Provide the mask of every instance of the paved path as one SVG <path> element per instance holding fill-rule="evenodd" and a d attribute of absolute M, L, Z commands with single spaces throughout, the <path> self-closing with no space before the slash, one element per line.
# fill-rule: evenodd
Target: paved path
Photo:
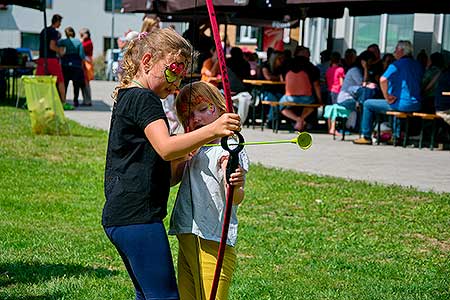
<path fill-rule="evenodd" d="M 346 141 L 334 140 L 328 134 L 313 134 L 313 145 L 308 151 L 303 151 L 293 144 L 279 145 L 247 146 L 246 148 L 252 162 L 258 162 L 267 166 L 289 169 L 315 174 L 332 176 L 376 182 L 387 184 L 396 184 L 404 186 L 412 186 L 425 191 L 450 192 L 450 151 L 445 151 L 396 147 L 383 145 L 377 146 L 354 145 L 351 141 L 355 136 L 349 136 Z M 80 108 L 74 111 L 65 111 L 68 117 L 84 125 L 108 130 L 112 102 L 110 95 L 115 85 L 115 82 L 92 81 L 92 87 L 94 106 L 87 108 Z M 295 135 L 285 132 L 274 134 L 271 130 L 249 129 L 244 129 L 242 133 L 247 141 L 260 141 L 286 139 L 292 139 Z M 69 88 L 68 95 L 70 100 L 72 92 Z"/>

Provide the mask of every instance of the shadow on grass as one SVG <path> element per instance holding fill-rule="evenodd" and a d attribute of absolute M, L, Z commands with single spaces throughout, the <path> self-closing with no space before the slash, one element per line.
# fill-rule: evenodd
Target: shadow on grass
<path fill-rule="evenodd" d="M 17 263 L 4 263 L 0 264 L 0 288 L 15 284 L 33 284 L 48 280 L 57 277 L 63 277 L 90 276 L 100 278 L 108 277 L 117 275 L 119 271 L 113 271 L 103 268 L 86 267 L 81 265 L 69 264 L 43 264 L 39 262 L 19 262 Z M 41 298 L 44 299 L 54 299 L 52 298 Z"/>
<path fill-rule="evenodd" d="M 47 295 L 35 296 L 5 296 L 4 300 L 51 300 L 62 299 L 64 295 L 60 293 L 56 293 L 56 294 Z M 0 296 L 2 296 L 1 293 Z"/>

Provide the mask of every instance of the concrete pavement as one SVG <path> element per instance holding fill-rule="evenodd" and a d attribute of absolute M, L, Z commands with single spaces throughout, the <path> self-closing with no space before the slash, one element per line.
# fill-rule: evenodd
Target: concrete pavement
<path fill-rule="evenodd" d="M 445 151 L 396 147 L 384 145 L 376 146 L 355 145 L 350 141 L 357 137 L 353 135 L 346 137 L 346 141 L 334 140 L 327 134 L 313 134 L 313 146 L 306 151 L 301 150 L 294 144 L 276 145 L 246 146 L 247 151 L 252 162 L 268 166 L 294 170 L 313 174 L 324 175 L 389 184 L 396 184 L 404 186 L 411 186 L 423 191 L 450 192 L 450 151 Z M 108 130 L 112 103 L 111 94 L 117 82 L 91 81 L 94 106 L 79 108 L 73 111 L 66 111 L 66 116 L 86 126 Z M 242 133 L 247 141 L 261 141 L 289 139 L 296 135 L 281 131 L 276 134 L 269 130 L 251 129 L 244 128 Z M 68 100 L 73 94 L 69 87 Z"/>

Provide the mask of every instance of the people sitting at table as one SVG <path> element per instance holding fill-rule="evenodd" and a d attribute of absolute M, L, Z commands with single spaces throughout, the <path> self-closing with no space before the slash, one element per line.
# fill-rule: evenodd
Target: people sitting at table
<path fill-rule="evenodd" d="M 231 94 L 231 98 L 239 116 L 240 116 L 241 124 L 244 124 L 247 118 L 250 106 L 252 102 L 252 95 L 248 91 L 242 80 L 237 76 L 231 68 L 227 66 L 227 69 L 230 86 Z"/>
<path fill-rule="evenodd" d="M 447 67 L 447 69 L 443 70 L 441 75 L 438 81 L 435 91 L 435 103 L 436 115 L 440 116 L 446 123 L 450 125 L 450 96 L 441 94 L 444 92 L 450 92 L 450 67 Z"/>
<path fill-rule="evenodd" d="M 248 114 L 249 108 L 251 104 L 252 97 L 245 86 L 243 82 L 244 79 L 250 79 L 251 75 L 251 68 L 249 62 L 244 58 L 243 51 L 238 47 L 233 47 L 230 51 L 230 56 L 226 61 L 227 68 L 230 85 L 232 96 L 233 103 L 237 106 L 237 112 L 240 116 L 242 125 L 246 121 Z"/>
<path fill-rule="evenodd" d="M 363 82 L 362 86 L 358 91 L 357 97 L 357 101 L 359 105 L 363 105 L 365 100 L 370 99 L 382 97 L 381 92 L 379 88 L 379 80 L 385 69 L 383 65 L 383 60 L 381 59 L 381 55 L 379 47 L 377 44 L 372 44 L 367 47 L 367 51 L 373 55 L 367 56 L 366 59 L 362 59 L 361 63 L 363 67 Z M 362 106 L 359 107 L 362 109 Z"/>
<path fill-rule="evenodd" d="M 261 66 L 261 74 L 259 79 L 263 80 L 276 81 L 281 81 L 282 77 L 282 72 L 281 74 L 282 66 L 284 61 L 284 57 L 282 53 L 276 52 L 271 52 L 269 59 L 263 62 Z M 269 101 L 278 102 L 284 93 L 284 87 L 279 85 L 273 85 L 265 88 L 262 94 L 262 100 Z M 269 127 L 273 118 L 273 109 L 271 105 L 267 116 L 268 124 Z"/>
<path fill-rule="evenodd" d="M 216 49 L 214 45 L 210 50 L 210 56 L 204 60 L 201 69 L 201 80 L 207 82 L 208 82 L 216 86 L 218 86 L 218 84 L 219 78 L 217 77 L 220 73 L 220 68 Z"/>
<path fill-rule="evenodd" d="M 337 103 L 332 105 L 327 105 L 325 108 L 324 116 L 327 120 L 329 133 L 335 135 L 335 134 L 340 135 L 336 130 L 336 117 L 347 118 L 347 127 L 355 128 L 357 120 L 356 113 L 357 106 L 361 104 L 358 103 L 358 93 L 363 87 L 364 74 L 367 74 L 368 62 L 376 57 L 369 51 L 363 51 L 357 58 L 353 67 L 348 70 L 337 98 Z"/>
<path fill-rule="evenodd" d="M 373 122 L 374 118 L 377 113 L 383 113 L 390 110 L 406 112 L 418 111 L 421 107 L 421 94 L 420 87 L 423 74 L 422 65 L 412 58 L 413 48 L 410 41 L 400 40 L 395 48 L 394 55 L 397 60 L 389 66 L 380 79 L 380 86 L 384 99 L 369 99 L 364 102 L 361 126 L 361 138 L 354 140 L 354 144 L 372 144 L 372 137 Z M 400 120 L 395 118 L 393 126 L 393 133 L 397 140 L 400 136 Z"/>
<path fill-rule="evenodd" d="M 326 72 L 330 65 L 330 61 L 331 51 L 327 49 L 321 52 L 320 53 L 320 63 L 316 66 L 319 70 L 320 75 L 320 79 L 319 81 L 321 93 L 321 98 L 328 104 L 330 103 L 328 88 L 326 80 Z"/>
<path fill-rule="evenodd" d="M 249 79 L 251 77 L 250 70 L 251 70 L 249 62 L 245 59 L 244 58 L 243 51 L 238 47 L 233 47 L 230 51 L 230 57 L 226 59 L 226 65 L 233 70 L 234 73 L 241 81 L 245 79 Z"/>
<path fill-rule="evenodd" d="M 294 57 L 298 56 L 307 58 L 306 59 L 306 71 L 309 77 L 313 89 L 313 93 L 315 96 L 317 104 L 318 103 L 323 103 L 322 95 L 320 87 L 320 72 L 319 68 L 314 65 L 310 60 L 310 56 L 311 56 L 309 48 L 302 46 L 297 46 L 294 56 Z"/>
<path fill-rule="evenodd" d="M 436 88 L 440 77 L 445 67 L 444 57 L 440 52 L 436 52 L 431 54 L 429 58 L 429 65 L 425 71 L 422 81 L 422 86 L 421 84 L 423 98 L 422 103 L 422 112 L 429 113 L 435 113 L 434 101 L 435 93 Z"/>
<path fill-rule="evenodd" d="M 256 52 L 246 51 L 244 51 L 243 56 L 244 54 L 244 59 L 249 63 L 250 67 L 250 78 L 252 78 L 256 79 L 258 76 L 257 77 L 258 69 L 258 56 Z"/>
<path fill-rule="evenodd" d="M 352 48 L 348 48 L 345 52 L 344 54 L 344 58 L 342 60 L 342 64 L 345 71 L 346 72 L 351 68 L 353 67 L 355 62 L 356 62 L 357 54 L 356 50 Z"/>
<path fill-rule="evenodd" d="M 70 81 L 72 81 L 74 94 L 73 103 L 75 107 L 79 106 L 78 98 L 80 89 L 84 89 L 85 85 L 85 80 L 83 68 L 83 61 L 85 58 L 85 54 L 83 46 L 80 40 L 75 37 L 75 32 L 73 28 L 69 26 L 65 28 L 65 32 L 66 38 L 58 40 L 58 46 L 65 48 L 64 54 L 61 59 L 61 63 L 64 79 L 65 89 L 66 93 Z"/>
<path fill-rule="evenodd" d="M 330 57 L 330 65 L 325 74 L 326 78 L 327 85 L 328 91 L 330 96 L 331 104 L 337 103 L 337 97 L 341 89 L 345 76 L 344 69 L 341 64 L 341 56 L 339 52 L 333 52 Z"/>
<path fill-rule="evenodd" d="M 314 108 L 306 107 L 303 108 L 300 114 L 295 110 L 295 107 L 289 107 L 283 106 L 283 103 L 292 102 L 302 104 L 311 104 L 315 102 L 312 85 L 308 73 L 308 61 L 306 57 L 298 56 L 292 59 L 290 68 L 286 75 L 285 82 L 285 94 L 280 100 L 280 110 L 281 114 L 295 122 L 294 129 L 298 131 L 303 131 L 305 124 L 305 120 L 314 110 Z"/>
<path fill-rule="evenodd" d="M 388 66 L 396 60 L 393 54 L 391 53 L 385 53 L 382 58 L 383 72 L 387 69 Z"/>

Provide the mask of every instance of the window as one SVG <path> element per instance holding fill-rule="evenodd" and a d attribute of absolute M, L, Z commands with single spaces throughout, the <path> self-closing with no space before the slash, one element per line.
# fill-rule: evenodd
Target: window
<path fill-rule="evenodd" d="M 380 28 L 381 16 L 367 16 L 363 17 L 355 17 L 354 22 L 353 44 L 353 48 L 357 51 L 358 54 L 367 49 L 369 45 L 374 43 L 378 44 L 380 39 Z"/>
<path fill-rule="evenodd" d="M 111 48 L 111 37 L 104 37 L 103 40 L 103 47 L 105 54 L 107 50 Z M 114 49 L 118 49 L 117 39 L 115 37 L 114 42 Z"/>
<path fill-rule="evenodd" d="M 53 0 L 46 0 L 46 8 L 48 9 L 52 9 L 53 7 Z"/>
<path fill-rule="evenodd" d="M 40 34 L 36 33 L 32 33 L 22 32 L 21 35 L 21 47 L 24 48 L 30 48 L 34 56 L 38 56 L 39 54 L 40 38 Z"/>
<path fill-rule="evenodd" d="M 257 32 L 258 32 L 256 27 L 248 26 L 241 26 L 237 27 L 237 43 L 246 44 L 256 44 L 257 42 Z"/>
<path fill-rule="evenodd" d="M 109 0 L 105 0 L 105 11 L 110 12 L 112 11 L 112 7 L 113 1 L 114 1 L 114 11 L 119 13 L 122 7 L 122 0 Z"/>
<path fill-rule="evenodd" d="M 450 31 L 450 15 L 445 15 L 444 20 L 444 24 L 442 34 L 442 53 L 446 59 L 447 64 L 450 64 L 450 35 L 448 34 Z"/>
<path fill-rule="evenodd" d="M 398 40 L 408 40 L 413 42 L 414 24 L 414 15 L 389 15 L 388 18 L 387 28 L 386 47 L 386 52 L 393 53 L 397 44 Z"/>

